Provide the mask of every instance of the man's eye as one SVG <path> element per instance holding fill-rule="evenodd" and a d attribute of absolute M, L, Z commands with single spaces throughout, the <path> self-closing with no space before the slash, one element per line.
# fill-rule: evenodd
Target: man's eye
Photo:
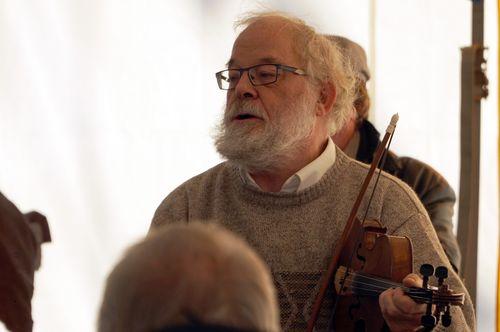
<path fill-rule="evenodd" d="M 272 72 L 262 71 L 258 73 L 259 78 L 267 79 L 269 78 L 273 78 L 275 76 L 274 72 Z"/>
<path fill-rule="evenodd" d="M 229 74 L 227 78 L 225 79 L 229 82 L 234 82 L 238 80 L 239 80 L 240 76 L 239 73 L 234 73 L 236 74 Z"/>

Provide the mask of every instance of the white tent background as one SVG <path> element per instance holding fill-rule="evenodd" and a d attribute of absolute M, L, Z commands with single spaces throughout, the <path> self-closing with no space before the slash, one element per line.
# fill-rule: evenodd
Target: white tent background
<path fill-rule="evenodd" d="M 106 276 L 125 248 L 145 234 L 155 209 L 162 199 L 179 184 L 220 161 L 213 147 L 210 132 L 219 118 L 225 95 L 218 89 L 213 75 L 228 59 L 235 34 L 232 25 L 237 16 L 250 9 L 263 8 L 284 10 L 300 16 L 323 32 L 344 35 L 360 43 L 368 52 L 373 76 L 371 89 L 373 94 L 372 119 L 378 128 L 384 128 L 391 115 L 397 111 L 401 118 L 393 145 L 396 152 L 422 159 L 444 174 L 458 195 L 459 171 L 460 47 L 470 45 L 471 1 L 390 0 L 272 1 L 214 1 L 48 0 L 41 2 L 25 0 L 0 0 L 0 190 L 24 211 L 36 209 L 48 216 L 54 243 L 44 246 L 42 267 L 37 274 L 33 308 L 35 331 L 91 331 L 95 329 L 95 320 Z M 498 231 L 497 154 L 498 121 L 497 114 L 497 19 L 495 2 L 487 0 L 485 44 L 490 45 L 489 58 L 490 97 L 483 106 L 478 302 L 478 331 L 494 330 Z"/>

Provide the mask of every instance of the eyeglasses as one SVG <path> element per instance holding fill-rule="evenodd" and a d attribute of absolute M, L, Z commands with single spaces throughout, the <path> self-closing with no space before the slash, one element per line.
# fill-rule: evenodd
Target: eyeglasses
<path fill-rule="evenodd" d="M 259 64 L 251 67 L 236 69 L 227 69 L 216 73 L 217 82 L 220 89 L 225 90 L 230 90 L 234 89 L 245 71 L 247 72 L 249 79 L 253 86 L 259 86 L 271 84 L 277 81 L 278 77 L 282 71 L 287 71 L 297 75 L 301 75 L 303 76 L 307 75 L 303 70 L 293 67 L 280 64 Z"/>

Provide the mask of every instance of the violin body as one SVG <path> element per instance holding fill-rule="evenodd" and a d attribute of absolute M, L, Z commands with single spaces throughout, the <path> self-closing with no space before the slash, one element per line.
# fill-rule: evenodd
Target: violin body
<path fill-rule="evenodd" d="M 360 221 L 356 218 L 348 241 L 340 256 L 339 265 L 343 267 L 349 266 L 349 271 L 355 271 L 366 275 L 389 280 L 399 283 L 413 270 L 412 247 L 410 240 L 406 237 L 392 236 L 386 234 L 386 229 L 377 221 L 366 220 L 362 228 Z M 383 331 L 387 329 L 380 310 L 377 296 L 368 293 L 373 291 L 357 284 L 357 293 L 353 293 L 351 285 L 352 278 L 349 277 L 349 272 L 345 277 L 345 268 L 341 274 L 338 269 L 335 278 L 336 296 L 339 296 L 333 323 L 336 331 Z M 367 296 L 363 296 L 363 292 L 367 292 Z M 346 281 L 341 281 L 344 276 Z"/>

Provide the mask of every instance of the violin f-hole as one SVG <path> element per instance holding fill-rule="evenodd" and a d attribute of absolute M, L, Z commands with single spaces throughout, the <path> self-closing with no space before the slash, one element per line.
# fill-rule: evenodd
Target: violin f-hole
<path fill-rule="evenodd" d="M 362 244 L 360 243 L 359 242 L 356 252 L 356 256 L 359 261 L 361 271 L 363 269 L 365 265 L 366 259 L 363 255 L 360 254 L 360 249 L 362 248 Z"/>

